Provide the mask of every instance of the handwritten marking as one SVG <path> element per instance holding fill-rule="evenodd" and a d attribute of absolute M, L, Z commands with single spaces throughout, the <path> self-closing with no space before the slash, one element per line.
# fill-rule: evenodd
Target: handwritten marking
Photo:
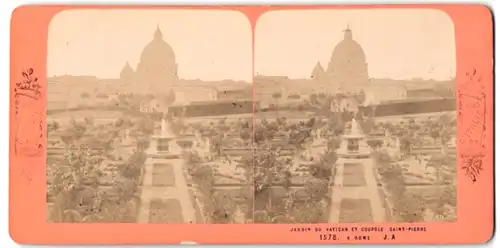
<path fill-rule="evenodd" d="M 36 157 L 41 156 L 44 148 L 42 143 L 43 135 L 43 126 L 42 115 L 40 110 L 41 90 L 41 86 L 38 81 L 38 77 L 35 76 L 33 68 L 30 68 L 21 72 L 22 80 L 16 83 L 14 89 L 14 95 L 16 126 L 15 146 L 14 149 L 16 155 L 22 154 L 23 156 Z M 35 137 L 29 133 L 33 130 L 39 130 Z"/>
<path fill-rule="evenodd" d="M 460 88 L 462 89 L 458 91 L 458 117 L 461 124 L 466 125 L 459 140 L 459 144 L 461 145 L 460 156 L 462 159 L 461 164 L 461 168 L 464 172 L 466 176 L 470 178 L 473 183 L 477 181 L 483 168 L 483 162 L 485 145 L 484 143 L 486 132 L 486 96 L 484 92 L 484 86 L 481 86 L 482 78 L 478 73 L 477 69 L 473 68 L 472 70 L 466 73 L 466 80 Z M 469 86 L 473 86 L 475 88 L 466 88 Z M 462 90 L 466 91 L 466 93 L 462 93 Z M 477 91 L 479 85 L 479 93 Z"/>

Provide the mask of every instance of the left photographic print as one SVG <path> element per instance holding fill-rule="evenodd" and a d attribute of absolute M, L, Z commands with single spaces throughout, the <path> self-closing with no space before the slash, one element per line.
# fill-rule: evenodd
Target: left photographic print
<path fill-rule="evenodd" d="M 252 223 L 253 190 L 252 183 L 252 145 L 248 138 L 252 133 L 252 32 L 248 18 L 239 12 L 218 10 L 108 10 L 65 10 L 56 15 L 50 23 L 48 33 L 47 78 L 47 163 L 46 201 L 48 222 L 155 223 Z"/>

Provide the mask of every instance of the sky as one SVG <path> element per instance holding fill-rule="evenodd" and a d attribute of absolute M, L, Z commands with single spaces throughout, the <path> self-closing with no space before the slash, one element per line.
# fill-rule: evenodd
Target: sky
<path fill-rule="evenodd" d="M 447 14 L 438 10 L 386 9 L 370 10 L 309 10 L 279 11 L 269 12 L 260 17 L 257 23 L 255 33 L 255 73 L 261 75 L 286 76 L 293 78 L 309 78 L 313 69 L 318 62 L 326 69 L 334 48 L 343 38 L 343 32 L 349 24 L 352 31 L 353 39 L 359 43 L 364 50 L 367 60 L 369 77 L 375 78 L 411 79 L 416 78 L 444 80 L 455 77 L 456 67 L 454 28 L 452 21 Z"/>
<path fill-rule="evenodd" d="M 143 49 L 153 38 L 154 32 L 159 24 L 165 41 L 171 45 L 174 51 L 178 65 L 178 74 L 181 79 L 199 79 L 207 81 L 229 79 L 251 81 L 252 77 L 252 35 L 250 23 L 244 15 L 238 12 L 210 10 L 69 10 L 57 14 L 52 20 L 49 26 L 48 45 L 48 76 L 61 75 L 89 75 L 101 78 L 118 78 L 121 71 L 127 61 L 135 69 Z"/>

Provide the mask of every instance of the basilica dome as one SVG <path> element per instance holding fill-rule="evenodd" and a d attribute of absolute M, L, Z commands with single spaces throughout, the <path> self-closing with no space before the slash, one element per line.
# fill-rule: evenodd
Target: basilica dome
<path fill-rule="evenodd" d="M 344 32 L 344 39 L 336 45 L 333 51 L 330 62 L 326 71 L 330 73 L 341 74 L 363 74 L 367 73 L 366 59 L 365 54 L 360 44 L 355 41 L 352 37 L 352 32 L 348 27 Z"/>
<path fill-rule="evenodd" d="M 136 73 L 137 79 L 145 83 L 170 83 L 177 80 L 177 66 L 173 49 L 163 38 L 163 34 L 158 26 L 154 34 L 153 40 L 145 46 L 141 54 L 139 64 L 138 62 Z"/>
<path fill-rule="evenodd" d="M 333 83 L 337 84 L 339 87 L 344 88 L 344 86 L 352 85 L 358 85 L 360 86 L 368 82 L 368 73 L 365 53 L 359 43 L 354 40 L 352 36 L 352 30 L 348 27 L 344 32 L 344 39 L 338 43 L 334 49 L 326 71 Z"/>

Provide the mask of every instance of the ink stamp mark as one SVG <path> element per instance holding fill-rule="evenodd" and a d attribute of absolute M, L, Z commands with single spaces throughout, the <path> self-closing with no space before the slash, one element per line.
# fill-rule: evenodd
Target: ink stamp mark
<path fill-rule="evenodd" d="M 43 136 L 43 124 L 41 103 L 42 97 L 41 86 L 39 83 L 38 78 L 34 74 L 34 70 L 30 68 L 22 72 L 22 79 L 14 85 L 14 106 L 16 122 L 15 139 L 15 154 L 31 157 L 37 157 L 41 155 L 44 147 L 42 142 Z"/>
<path fill-rule="evenodd" d="M 461 163 L 461 168 L 464 172 L 466 176 L 470 178 L 473 183 L 477 181 L 483 168 L 483 162 L 485 146 L 486 124 L 486 96 L 484 92 L 484 86 L 481 86 L 482 78 L 476 69 L 473 69 L 466 73 L 466 80 L 460 88 L 458 92 L 458 119 L 463 128 L 461 128 L 462 132 L 459 138 Z"/>
<path fill-rule="evenodd" d="M 483 163 L 482 165 L 483 160 L 483 156 L 477 155 L 475 156 L 468 156 L 462 157 L 463 162 L 462 163 L 462 169 L 465 173 L 466 176 L 470 178 L 473 183 L 475 183 L 479 177 L 480 173 L 483 169 Z"/>

